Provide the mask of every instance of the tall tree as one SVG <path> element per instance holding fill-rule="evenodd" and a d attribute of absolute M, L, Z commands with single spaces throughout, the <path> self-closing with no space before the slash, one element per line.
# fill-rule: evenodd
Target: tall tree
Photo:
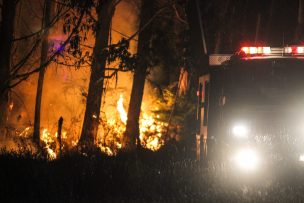
<path fill-rule="evenodd" d="M 41 105 L 44 79 L 45 71 L 46 67 L 43 67 L 39 72 L 38 82 L 37 86 L 36 97 L 35 109 L 34 126 L 33 141 L 37 144 L 39 144 L 40 140 L 40 125 Z M 51 15 L 52 1 L 50 0 L 45 0 L 44 5 L 44 13 L 42 23 L 42 29 L 44 29 L 44 30 L 41 49 L 41 53 L 40 64 L 44 64 L 47 60 L 48 56 L 48 48 L 49 50 L 48 41 L 49 29 L 45 29 L 45 28 L 50 25 L 51 21 Z"/>
<path fill-rule="evenodd" d="M 91 68 L 91 73 L 87 98 L 86 104 L 86 108 L 84 118 L 82 130 L 79 142 L 79 146 L 93 146 L 98 133 L 99 120 L 104 81 L 105 75 L 107 55 L 106 56 L 105 50 L 108 46 L 109 33 L 112 17 L 113 17 L 116 5 L 121 1 L 117 0 L 104 0 L 99 2 L 96 11 L 98 18 L 97 20 L 95 46 L 94 44 L 92 63 Z"/>
<path fill-rule="evenodd" d="M 298 11 L 298 15 L 297 26 L 295 34 L 295 39 L 297 43 L 302 42 L 302 41 L 304 38 L 304 33 L 303 35 L 304 27 L 304 2 L 303 0 L 299 0 Z"/>
<path fill-rule="evenodd" d="M 1 17 L 0 38 L 1 43 L 0 50 L 0 107 L 0 126 L 5 126 L 8 118 L 9 93 L 9 89 L 6 87 L 8 86 L 7 81 L 10 75 L 11 61 L 11 52 L 13 44 L 14 27 L 15 23 L 15 17 L 18 0 L 3 0 L 1 11 Z"/>
<path fill-rule="evenodd" d="M 189 0 L 187 4 L 185 9 L 189 25 L 189 52 L 187 58 L 187 62 L 188 68 L 190 72 L 190 88 L 196 92 L 198 84 L 198 79 L 201 74 L 206 72 L 208 65 L 207 47 L 205 42 L 204 33 L 202 22 L 202 17 L 200 14 L 200 4 L 198 0 Z"/>
<path fill-rule="evenodd" d="M 140 23 L 139 30 L 142 30 L 139 34 L 138 41 L 138 46 L 137 51 L 139 58 L 134 72 L 132 89 L 131 91 L 131 95 L 128 112 L 128 118 L 126 126 L 126 131 L 123 140 L 123 148 L 127 151 L 134 151 L 136 148 L 136 142 L 138 143 L 137 146 L 140 146 L 139 133 L 139 120 L 142 101 L 144 89 L 145 81 L 147 73 L 148 65 L 147 61 L 145 57 L 149 55 L 148 51 L 150 47 L 151 30 L 149 28 L 143 29 L 153 16 L 153 13 L 156 1 L 146 0 L 142 0 L 141 4 Z"/>
<path fill-rule="evenodd" d="M 225 1 L 224 5 L 220 7 L 219 14 L 219 22 L 222 24 L 220 24 L 216 35 L 216 39 L 215 44 L 214 53 L 218 54 L 220 53 L 223 42 L 223 33 L 226 26 L 224 23 L 224 22 L 226 23 L 225 19 L 227 18 L 228 8 L 230 1 L 231 0 L 226 0 L 228 1 Z"/>

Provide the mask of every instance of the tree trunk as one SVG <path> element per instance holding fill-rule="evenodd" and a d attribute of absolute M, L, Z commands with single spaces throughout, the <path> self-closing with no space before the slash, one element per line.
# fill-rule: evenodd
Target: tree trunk
<path fill-rule="evenodd" d="M 271 0 L 270 8 L 268 14 L 269 12 L 267 23 L 266 30 L 267 32 L 265 34 L 265 39 L 269 42 L 271 42 L 271 33 L 270 35 L 272 28 L 272 24 L 274 21 L 274 14 L 275 0 Z"/>
<path fill-rule="evenodd" d="M 108 46 L 109 32 L 112 17 L 115 11 L 116 1 L 112 0 L 106 0 L 97 8 L 98 22 L 95 43 L 93 51 L 93 60 L 91 68 L 91 74 L 90 78 L 88 94 L 86 103 L 86 107 L 83 125 L 81 134 L 79 142 L 79 146 L 84 147 L 93 147 L 97 136 L 98 129 L 101 104 L 102 94 L 103 92 L 104 76 L 107 56 L 102 51 Z"/>
<path fill-rule="evenodd" d="M 140 146 L 139 133 L 139 120 L 144 89 L 145 81 L 147 73 L 148 64 L 145 59 L 148 55 L 149 43 L 151 36 L 151 32 L 148 27 L 140 32 L 138 40 L 138 50 L 137 50 L 139 57 L 138 63 L 134 73 L 133 79 L 133 83 L 131 92 L 131 96 L 128 111 L 128 117 L 125 134 L 123 138 L 123 149 L 126 151 L 134 151 L 136 148 L 136 141 L 139 148 Z M 142 0 L 140 19 L 140 24 L 139 29 L 143 28 L 146 23 L 150 20 L 153 15 L 154 8 L 156 1 L 146 0 Z"/>
<path fill-rule="evenodd" d="M 295 34 L 295 39 L 296 43 L 301 43 L 303 41 L 304 37 L 303 30 L 304 32 L 304 15 L 303 17 L 304 9 L 304 4 L 303 0 L 299 0 L 298 13 L 298 22 Z"/>
<path fill-rule="evenodd" d="M 206 72 L 206 71 L 208 67 L 208 57 L 204 52 L 204 40 L 202 36 L 205 34 L 202 34 L 203 29 L 200 28 L 200 17 L 199 13 L 200 5 L 197 3 L 200 1 L 193 0 L 189 0 L 187 4 L 185 9 L 189 26 L 189 32 L 190 36 L 189 43 L 189 58 L 190 58 L 188 63 L 189 67 L 186 67 L 190 70 L 189 74 L 190 78 L 189 85 L 189 90 L 191 90 L 187 93 L 189 94 L 194 90 L 196 91 L 198 87 L 198 80 L 200 75 Z"/>
<path fill-rule="evenodd" d="M 219 22 L 221 23 L 219 27 L 216 35 L 216 39 L 214 51 L 215 54 L 219 54 L 221 50 L 223 42 L 223 34 L 225 27 L 225 25 L 223 23 L 227 17 L 228 7 L 230 0 L 227 0 L 224 4 L 219 11 L 218 16 L 219 14 Z"/>
<path fill-rule="evenodd" d="M 42 69 L 41 69 L 39 73 L 37 88 L 36 96 L 35 111 L 34 126 L 33 141 L 37 144 L 39 145 L 40 141 L 40 125 L 41 107 L 42 95 L 43 91 L 43 87 L 45 71 L 46 67 Z M 44 5 L 44 13 L 42 25 L 42 28 L 46 28 L 50 23 L 51 19 L 51 13 L 52 1 L 50 0 L 45 0 Z M 40 64 L 44 64 L 47 59 L 48 55 L 48 47 L 49 49 L 48 42 L 48 36 L 49 32 L 47 28 L 44 32 L 44 33 L 41 50 L 41 55 Z"/>
<path fill-rule="evenodd" d="M 256 30 L 255 37 L 255 43 L 254 41 L 255 46 L 258 46 L 259 39 L 260 35 L 259 37 L 260 33 L 261 19 L 261 15 L 262 14 L 258 13 L 257 18 Z"/>
<path fill-rule="evenodd" d="M 6 125 L 8 118 L 9 93 L 9 86 L 8 79 L 10 74 L 11 58 L 11 51 L 13 43 L 14 26 L 15 22 L 15 16 L 17 4 L 18 0 L 3 0 L 2 5 L 2 21 L 0 29 L 0 39 L 1 43 L 0 50 L 0 103 L 0 126 L 2 127 Z"/>

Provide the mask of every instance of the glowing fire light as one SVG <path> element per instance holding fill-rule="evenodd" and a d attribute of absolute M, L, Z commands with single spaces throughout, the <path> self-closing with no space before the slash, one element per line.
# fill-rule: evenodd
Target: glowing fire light
<path fill-rule="evenodd" d="M 9 105 L 9 111 L 12 111 L 13 110 L 14 104 L 12 101 Z"/>
<path fill-rule="evenodd" d="M 31 127 L 27 127 L 18 135 L 21 137 L 28 137 L 30 134 Z"/>
<path fill-rule="evenodd" d="M 158 121 L 156 121 L 153 117 L 153 116 L 146 114 L 148 113 L 143 113 L 143 115 L 140 121 L 140 136 L 141 144 L 145 147 L 153 151 L 155 151 L 159 150 L 164 143 L 164 140 L 162 139 L 162 135 L 165 129 L 165 123 Z"/>
<path fill-rule="evenodd" d="M 100 125 L 105 129 L 97 139 L 97 144 L 101 151 L 105 153 L 110 156 L 113 156 L 117 154 L 118 150 L 122 148 L 122 141 L 123 135 L 126 129 L 127 117 L 127 112 L 124 107 L 124 99 L 122 94 L 117 101 L 116 110 L 116 118 L 112 116 L 108 119 L 105 120 L 106 122 Z M 164 123 L 158 120 L 160 116 L 148 111 L 142 109 L 142 113 L 139 121 L 140 135 L 140 144 L 145 148 L 155 151 L 159 150 L 164 144 L 164 134 L 167 124 Z M 52 160 L 57 159 L 59 150 L 58 136 L 57 132 L 44 128 L 41 132 L 41 143 L 47 153 L 49 159 Z M 61 138 L 63 148 L 68 147 L 77 146 L 77 138 L 72 136 L 68 136 L 66 131 L 62 131 Z M 32 136 L 33 131 L 33 127 L 29 126 L 22 131 L 18 132 L 18 136 L 26 138 Z"/>
<path fill-rule="evenodd" d="M 120 97 L 118 101 L 117 102 L 117 109 L 120 115 L 120 118 L 123 123 L 126 124 L 127 120 L 127 113 L 125 109 L 124 110 L 123 101 L 123 95 L 120 95 Z"/>
<path fill-rule="evenodd" d="M 57 154 L 59 151 L 60 145 L 59 147 L 58 138 L 58 132 L 52 133 L 47 129 L 46 128 L 42 130 L 41 138 L 41 142 L 46 150 L 50 159 L 52 160 L 57 158 Z M 78 141 L 75 140 L 75 138 L 68 137 L 67 133 L 66 131 L 62 131 L 61 136 L 62 145 L 61 148 L 70 147 L 68 146 L 73 146 L 73 147 L 77 145 Z"/>
<path fill-rule="evenodd" d="M 115 155 L 120 148 L 121 150 L 122 144 L 122 137 L 126 129 L 127 117 L 127 112 L 123 105 L 124 100 L 123 95 L 120 95 L 119 99 L 118 99 L 116 108 L 119 115 L 119 119 L 112 118 L 107 120 L 106 125 L 110 129 L 110 133 L 103 133 L 108 134 L 98 141 L 98 145 L 102 151 L 111 156 Z M 139 122 L 140 134 L 140 144 L 145 148 L 155 151 L 159 150 L 164 144 L 164 140 L 163 135 L 166 128 L 166 124 L 155 119 L 155 118 L 159 118 L 159 115 L 155 115 L 146 111 L 143 111 Z"/>
<path fill-rule="evenodd" d="M 52 137 L 50 132 L 46 129 L 43 129 L 41 137 L 41 141 L 45 144 L 45 148 L 47 151 L 50 159 L 52 160 L 57 158 L 57 155 L 55 151 L 51 148 L 51 143 L 52 145 L 55 141 L 54 137 Z"/>

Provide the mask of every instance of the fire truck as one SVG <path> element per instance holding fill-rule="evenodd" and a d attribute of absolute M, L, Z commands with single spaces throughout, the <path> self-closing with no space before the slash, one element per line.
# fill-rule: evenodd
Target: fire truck
<path fill-rule="evenodd" d="M 284 157 L 290 159 L 304 160 L 301 150 L 304 150 L 304 52 L 304 46 L 289 46 L 276 48 L 272 47 L 249 47 L 242 47 L 235 55 L 210 55 L 209 60 L 209 70 L 199 78 L 199 82 L 197 94 L 197 130 L 196 135 L 197 151 L 197 159 L 203 160 L 224 159 L 230 159 L 236 161 L 240 166 L 248 169 L 256 167 L 257 163 L 263 158 L 270 157 Z"/>

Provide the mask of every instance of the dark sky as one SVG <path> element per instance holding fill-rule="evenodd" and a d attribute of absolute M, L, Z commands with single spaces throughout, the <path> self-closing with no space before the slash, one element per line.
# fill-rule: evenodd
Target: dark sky
<path fill-rule="evenodd" d="M 298 9 L 299 0 L 215 0 L 211 1 L 207 0 L 201 0 L 201 8 L 206 32 L 207 42 L 209 53 L 213 52 L 217 40 L 220 32 L 221 40 L 220 52 L 225 53 L 233 52 L 235 50 L 241 45 L 247 45 L 254 44 L 256 36 L 256 31 L 259 14 L 260 16 L 260 23 L 257 41 L 257 45 L 282 46 L 284 41 L 284 44 L 295 44 L 295 33 L 297 25 Z"/>

